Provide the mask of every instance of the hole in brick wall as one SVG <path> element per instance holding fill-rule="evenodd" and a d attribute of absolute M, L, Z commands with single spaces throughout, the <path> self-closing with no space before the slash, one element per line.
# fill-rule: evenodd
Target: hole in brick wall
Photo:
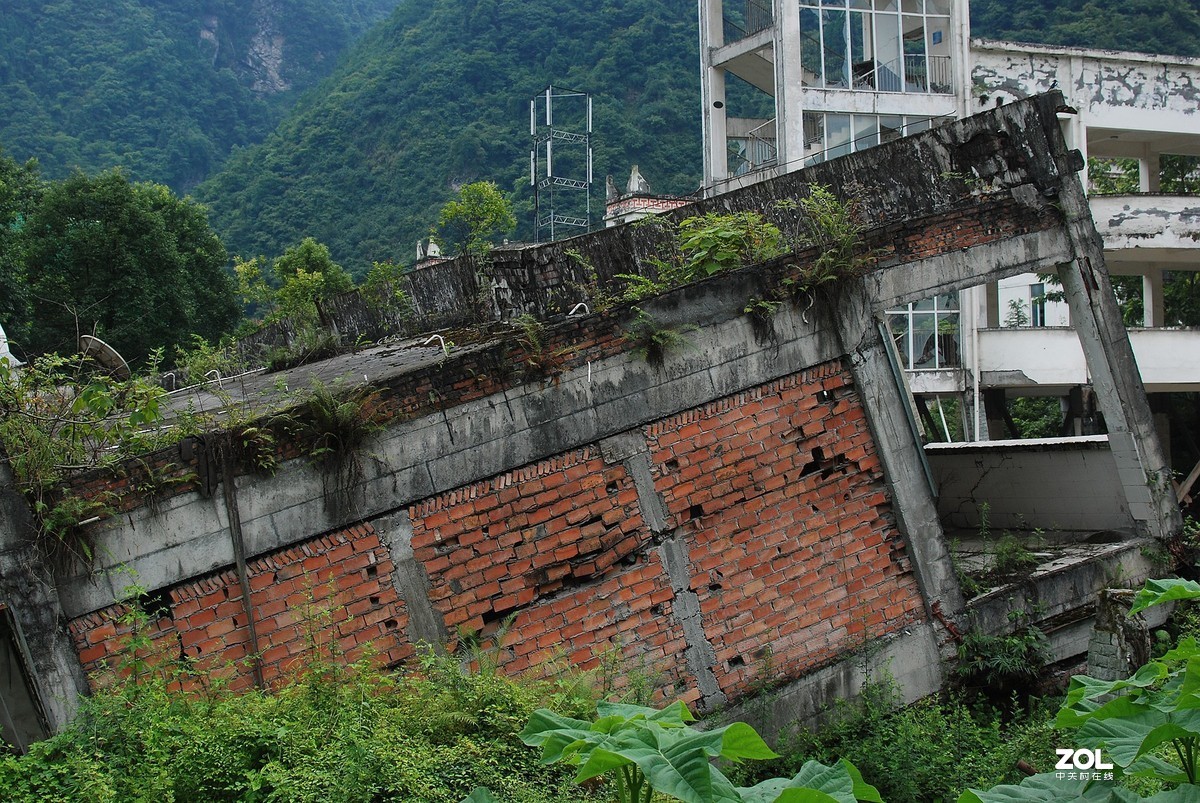
<path fill-rule="evenodd" d="M 851 500 L 851 494 L 847 491 L 843 496 L 843 501 L 848 502 Z"/>
<path fill-rule="evenodd" d="M 172 609 L 172 601 L 169 590 L 164 589 L 148 592 L 139 596 L 136 603 L 139 609 L 149 617 L 153 619 L 168 618 L 173 618 Z"/>
<path fill-rule="evenodd" d="M 383 622 L 385 629 L 390 630 L 394 630 L 398 628 L 398 624 L 397 620 L 393 619 L 388 619 Z"/>
<path fill-rule="evenodd" d="M 822 403 L 830 403 L 834 401 L 834 392 L 827 390 L 819 390 L 816 395 L 817 400 Z"/>
<path fill-rule="evenodd" d="M 240 619 L 236 616 L 232 617 L 232 622 L 235 629 L 241 627 Z"/>
<path fill-rule="evenodd" d="M 461 585 L 457 579 L 451 579 L 449 582 L 451 589 L 454 593 L 461 593 L 462 589 Z"/>
<path fill-rule="evenodd" d="M 484 536 L 489 536 L 490 532 L 489 526 L 486 525 L 482 527 L 481 531 Z"/>
<path fill-rule="evenodd" d="M 816 514 L 820 512 L 818 507 L 814 504 L 813 503 L 810 507 L 812 514 Z"/>
<path fill-rule="evenodd" d="M 378 573 L 378 568 L 375 566 L 369 566 L 365 568 L 366 577 L 371 578 L 376 577 Z"/>
<path fill-rule="evenodd" d="M 673 458 L 666 461 L 665 466 L 666 470 L 672 472 L 678 470 L 679 466 L 679 461 Z"/>
<path fill-rule="evenodd" d="M 663 607 L 661 603 L 660 604 L 651 605 L 650 612 L 655 615 L 661 615 L 663 612 Z"/>
<path fill-rule="evenodd" d="M 740 656 L 734 656 L 728 661 L 728 665 L 730 669 L 737 667 L 744 666 L 745 662 L 744 658 Z"/>
<path fill-rule="evenodd" d="M 818 446 L 813 448 L 811 452 L 811 458 L 809 463 L 805 464 L 801 470 L 800 475 L 801 478 L 810 476 L 821 471 L 826 459 L 822 448 Z"/>
<path fill-rule="evenodd" d="M 702 505 L 698 504 L 694 504 L 689 507 L 689 516 L 693 519 L 698 519 L 704 516 L 704 511 Z"/>
<path fill-rule="evenodd" d="M 440 555 L 446 554 L 455 549 L 459 544 L 458 536 L 452 536 L 452 537 L 441 540 L 435 543 L 435 552 Z"/>
<path fill-rule="evenodd" d="M 482 619 L 485 627 L 496 624 L 502 623 L 516 609 L 512 607 L 507 608 L 495 609 L 483 612 Z"/>
<path fill-rule="evenodd" d="M 224 587 L 222 590 L 223 595 L 225 599 L 228 599 L 230 595 L 230 591 L 228 587 Z"/>
<path fill-rule="evenodd" d="M 620 563 L 625 566 L 635 566 L 638 562 L 638 556 L 635 554 L 631 554 L 624 557 L 620 560 Z"/>
<path fill-rule="evenodd" d="M 369 601 L 372 606 L 376 606 L 380 605 L 380 596 L 370 596 Z"/>
<path fill-rule="evenodd" d="M 606 485 L 606 493 L 612 495 L 617 493 L 619 489 L 618 483 L 614 481 L 610 482 Z"/>
<path fill-rule="evenodd" d="M 723 589 L 723 585 L 718 582 L 713 582 L 708 585 L 708 589 L 713 592 L 718 591 Z"/>

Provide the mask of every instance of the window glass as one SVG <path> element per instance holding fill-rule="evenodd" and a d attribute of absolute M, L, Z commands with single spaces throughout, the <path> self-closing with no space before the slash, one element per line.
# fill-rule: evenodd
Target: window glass
<path fill-rule="evenodd" d="M 847 30 L 847 12 L 838 10 L 822 10 L 822 39 L 824 46 L 825 85 L 832 87 L 849 87 L 848 39 Z"/>
<path fill-rule="evenodd" d="M 910 135 L 924 131 L 930 128 L 930 120 L 927 118 L 917 118 L 909 117 L 906 129 L 906 134 Z"/>
<path fill-rule="evenodd" d="M 925 5 L 927 14 L 950 15 L 950 0 L 926 0 Z"/>
<path fill-rule="evenodd" d="M 871 115 L 854 115 L 854 150 L 860 150 L 874 146 L 879 143 L 878 126 L 878 117 Z"/>
<path fill-rule="evenodd" d="M 842 114 L 827 114 L 826 118 L 827 134 L 827 143 L 826 156 L 830 159 L 847 154 L 851 151 L 851 133 L 850 116 Z"/>
<path fill-rule="evenodd" d="M 876 39 L 876 90 L 887 92 L 898 92 L 902 90 L 901 77 L 901 42 L 899 26 L 899 14 L 877 13 L 874 16 Z"/>
<path fill-rule="evenodd" d="M 880 138 L 881 142 L 888 142 L 899 138 L 903 136 L 903 118 L 899 116 L 887 115 L 879 116 L 880 130 Z"/>
<path fill-rule="evenodd" d="M 923 5 L 922 0 L 902 0 L 902 9 L 904 13 L 911 13 L 920 14 L 923 10 Z"/>
<path fill-rule="evenodd" d="M 898 10 L 897 0 L 875 0 L 875 7 L 877 11 L 889 11 L 894 12 Z"/>
<path fill-rule="evenodd" d="M 813 9 L 801 8 L 800 13 L 801 48 L 801 61 L 803 73 L 804 85 L 819 86 L 823 85 L 823 74 L 821 54 L 821 44 L 819 24 L 819 12 Z"/>

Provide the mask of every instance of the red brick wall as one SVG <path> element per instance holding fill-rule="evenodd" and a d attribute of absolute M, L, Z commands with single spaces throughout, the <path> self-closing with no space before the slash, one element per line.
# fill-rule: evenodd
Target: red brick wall
<path fill-rule="evenodd" d="M 692 590 L 700 603 L 705 637 L 717 654 L 713 673 L 723 692 L 735 699 L 752 684 L 797 677 L 874 637 L 923 618 L 922 600 L 905 556 L 863 410 L 842 364 L 830 363 L 690 410 L 643 428 L 655 489 L 665 502 L 669 528 L 688 545 Z M 613 655 L 654 678 L 662 694 L 695 702 L 700 694 L 685 661 L 686 636 L 674 615 L 675 594 L 639 505 L 638 492 L 624 462 L 607 462 L 597 446 L 588 446 L 432 497 L 408 508 L 414 556 L 429 578 L 429 601 L 453 638 L 466 631 L 488 637 L 512 617 L 499 657 L 506 671 L 521 672 L 563 661 L 593 669 Z M 298 662 L 310 643 L 309 631 L 353 658 L 368 640 L 391 663 L 413 654 L 406 640 L 407 612 L 392 586 L 392 562 L 371 525 L 361 524 L 249 562 L 265 679 L 274 683 Z M 194 657 L 219 665 L 247 658 L 248 638 L 236 575 L 229 570 L 170 589 L 171 614 L 154 624 L 154 636 L 167 654 Z M 121 608 L 116 607 L 72 621 L 71 632 L 87 669 L 112 656 Z M 305 622 L 304 609 L 331 611 Z M 241 670 L 239 683 L 249 683 L 249 670 Z"/>
<path fill-rule="evenodd" d="M 690 544 L 694 591 L 700 600 L 707 637 L 718 656 L 714 673 L 725 694 L 737 696 L 754 680 L 770 682 L 779 677 L 757 677 L 769 669 L 793 678 L 872 637 L 893 631 L 923 616 L 922 601 L 891 514 L 889 498 L 862 407 L 852 387 L 848 372 L 836 364 L 828 364 L 681 414 L 648 427 L 657 488 Z"/>
<path fill-rule="evenodd" d="M 638 508 L 637 493 L 623 465 L 607 465 L 595 447 L 588 447 L 440 495 L 411 508 L 414 554 L 430 576 L 431 601 L 452 634 L 459 630 L 492 634 L 509 614 L 515 615 L 503 644 L 502 666 L 517 673 L 559 658 L 585 669 L 595 668 L 606 654 L 620 653 L 635 665 L 644 660 L 662 672 L 665 685 L 685 682 L 683 664 L 684 636 L 670 614 L 673 595 Z"/>
<path fill-rule="evenodd" d="M 248 574 L 265 682 L 275 684 L 313 655 L 313 645 L 344 654 L 347 661 L 358 659 L 368 644 L 389 663 L 399 662 L 413 653 L 403 636 L 408 616 L 391 582 L 392 561 L 370 525 L 361 524 L 249 561 Z M 195 660 L 199 666 L 230 675 L 236 688 L 253 684 L 248 662 L 250 640 L 237 573 L 229 570 L 180 584 L 169 590 L 170 614 L 151 620 L 148 634 L 154 643 L 153 662 L 185 658 Z M 128 607 L 117 605 L 74 619 L 68 628 L 85 670 L 95 672 L 105 662 L 113 669 L 122 661 L 121 644 L 127 642 L 131 626 L 121 621 Z"/>

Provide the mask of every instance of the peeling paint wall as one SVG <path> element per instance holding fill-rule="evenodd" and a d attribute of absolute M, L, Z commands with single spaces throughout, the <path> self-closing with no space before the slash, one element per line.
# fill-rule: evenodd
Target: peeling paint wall
<path fill-rule="evenodd" d="M 1092 124 L 1108 124 L 1116 120 L 1129 127 L 1193 133 L 1200 118 L 1200 60 L 1079 48 L 1050 47 L 975 40 L 971 45 L 973 112 L 1054 90 L 1062 92 L 1068 103 L 1081 111 Z M 1128 115 L 1134 111 L 1155 113 L 1151 118 Z M 1163 123 L 1172 119 L 1175 125 L 1163 128 Z"/>

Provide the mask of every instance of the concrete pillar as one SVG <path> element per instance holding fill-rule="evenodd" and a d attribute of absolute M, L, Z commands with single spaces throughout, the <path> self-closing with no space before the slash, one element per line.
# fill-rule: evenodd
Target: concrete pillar
<path fill-rule="evenodd" d="M 1095 622 L 1089 641 L 1087 660 L 1087 675 L 1102 680 L 1116 680 L 1126 678 L 1148 661 L 1150 656 L 1150 638 L 1148 625 L 1141 616 L 1130 618 L 1128 613 L 1133 601 L 1134 591 L 1127 589 L 1102 589 L 1098 595 Z"/>
<path fill-rule="evenodd" d="M 1143 193 L 1156 193 L 1160 191 L 1160 165 L 1159 154 L 1148 144 L 1142 147 L 1142 153 L 1138 156 L 1139 176 L 1139 191 Z"/>
<path fill-rule="evenodd" d="M 1147 328 L 1155 328 L 1164 326 L 1165 313 L 1163 291 L 1163 269 L 1156 265 L 1150 265 L 1142 276 L 1143 294 L 1143 326 Z"/>
<path fill-rule="evenodd" d="M 712 50 L 723 45 L 723 0 L 699 0 L 699 42 L 701 58 L 701 93 L 704 152 L 704 182 L 706 187 L 728 178 L 725 91 L 725 70 L 710 67 Z"/>
<path fill-rule="evenodd" d="M 787 171 L 801 168 L 799 161 L 803 156 L 803 74 L 801 58 L 802 42 L 800 34 L 800 21 L 797 6 L 788 0 L 775 0 L 774 7 L 775 23 L 774 46 L 775 78 L 775 104 L 777 120 L 777 131 L 778 163 Z"/>
<path fill-rule="evenodd" d="M 1078 335 L 1109 432 L 1109 441 L 1132 517 L 1148 534 L 1161 539 L 1171 538 L 1181 530 L 1182 522 L 1171 480 L 1171 473 L 1157 435 L 1145 392 L 1105 265 L 1102 242 L 1095 228 L 1081 183 L 1068 178 L 1061 183 L 1058 199 L 1065 220 L 1074 260 L 1058 267 L 1073 325 Z M 1070 165 L 1062 164 L 1063 175 L 1069 175 Z"/>
<path fill-rule="evenodd" d="M 910 409 L 901 369 L 884 338 L 885 324 L 872 315 L 869 307 L 871 295 L 862 284 L 847 283 L 839 298 L 823 310 L 826 326 L 837 334 L 866 412 L 873 438 L 893 496 L 897 525 L 904 536 L 912 557 L 913 568 L 931 620 L 957 627 L 963 620 L 965 605 L 934 499 L 933 482 Z"/>

